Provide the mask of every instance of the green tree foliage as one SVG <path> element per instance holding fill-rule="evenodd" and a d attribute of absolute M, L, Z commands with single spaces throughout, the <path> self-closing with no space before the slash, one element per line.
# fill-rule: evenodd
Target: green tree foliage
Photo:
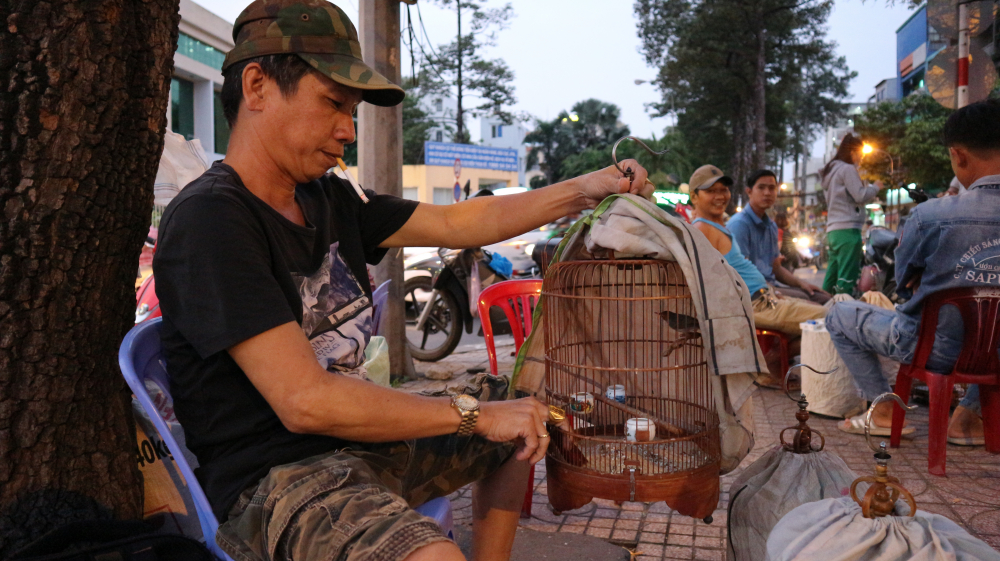
<path fill-rule="evenodd" d="M 700 164 L 684 141 L 683 137 L 676 131 L 669 131 L 667 135 L 660 139 L 641 139 L 653 152 L 668 152 L 659 156 L 651 154 L 634 141 L 625 140 L 618 147 L 616 155 L 619 162 L 628 159 L 634 159 L 647 170 L 651 182 L 660 190 L 675 190 L 680 183 L 685 182 Z M 599 148 L 590 148 L 576 155 L 567 158 L 563 165 L 564 177 L 572 177 L 598 170 L 613 164 L 610 145 Z"/>
<path fill-rule="evenodd" d="M 534 148 L 529 152 L 526 164 L 529 169 L 537 164 L 546 176 L 548 185 L 578 174 L 564 171 L 564 163 L 570 158 L 577 157 L 578 163 L 571 164 L 573 171 L 590 167 L 579 161 L 582 157 L 585 161 L 594 157 L 583 153 L 589 150 L 604 154 L 603 161 L 608 162 L 598 167 L 604 167 L 610 163 L 610 148 L 617 139 L 629 134 L 629 128 L 619 122 L 620 108 L 613 104 L 594 99 L 589 99 L 574 104 L 570 112 L 563 111 L 552 121 L 536 120 L 536 128 L 525 137 L 525 142 Z"/>
<path fill-rule="evenodd" d="M 896 102 L 882 102 L 855 119 L 855 130 L 866 141 L 890 154 L 895 160 L 896 177 L 890 179 L 888 158 L 878 151 L 865 157 L 860 167 L 870 179 L 882 179 L 886 184 L 915 183 L 924 190 L 934 191 L 945 190 L 953 177 L 948 151 L 941 140 L 945 122 L 952 111 L 940 105 L 930 95 L 914 94 Z"/>
<path fill-rule="evenodd" d="M 594 171 L 612 165 L 612 147 L 617 140 L 630 134 L 627 126 L 619 123 L 620 110 L 616 105 L 590 98 L 575 104 L 569 112 L 562 112 L 553 121 L 537 121 L 535 130 L 525 137 L 525 142 L 533 146 L 528 156 L 527 165 L 529 169 L 537 164 L 545 175 L 544 180 L 535 177 L 530 186 L 535 188 Z M 659 189 L 672 189 L 679 183 L 685 181 L 699 164 L 681 135 L 673 130 L 663 138 L 642 140 L 655 152 L 669 151 L 662 156 L 651 155 L 635 142 L 625 141 L 618 146 L 617 155 L 619 161 L 634 157 L 650 174 L 650 179 Z"/>
<path fill-rule="evenodd" d="M 424 163 L 424 144 L 429 138 L 429 132 L 436 124 L 426 112 L 422 110 L 419 104 L 419 99 L 415 96 L 407 96 L 403 103 L 403 165 L 419 165 Z"/>
<path fill-rule="evenodd" d="M 676 114 L 677 131 L 701 163 L 712 163 L 726 168 L 739 184 L 752 169 L 766 166 L 769 153 L 794 153 L 818 127 L 830 123 L 842 114 L 848 85 L 854 74 L 847 69 L 845 59 L 834 55 L 834 44 L 825 39 L 825 24 L 833 5 L 833 0 L 804 0 L 796 3 L 783 0 L 636 0 L 634 6 L 643 53 L 649 65 L 659 70 L 656 82 L 662 99 L 654 105 L 659 115 Z"/>
<path fill-rule="evenodd" d="M 407 93 L 402 109 L 403 133 L 403 165 L 420 165 L 424 163 L 424 144 L 429 138 L 429 130 L 437 125 L 430 115 L 421 108 L 421 102 L 428 95 L 426 89 L 418 86 L 419 81 L 411 77 L 404 80 L 403 86 Z M 450 129 L 450 125 L 445 125 L 445 129 Z"/>
<path fill-rule="evenodd" d="M 490 8 L 479 2 L 464 0 L 436 0 L 439 4 L 456 12 L 459 30 L 455 40 L 441 46 L 423 62 L 428 68 L 427 79 L 421 83 L 427 93 L 434 91 L 453 96 L 457 99 L 456 126 L 453 141 L 467 144 L 471 138 L 464 120 L 466 113 L 478 116 L 492 115 L 499 118 L 506 124 L 512 123 L 516 117 L 510 110 L 516 102 L 513 85 L 514 73 L 502 59 L 485 59 L 482 53 L 485 48 L 496 45 L 497 33 L 507 27 L 513 15 L 513 9 L 509 3 L 499 8 Z"/>

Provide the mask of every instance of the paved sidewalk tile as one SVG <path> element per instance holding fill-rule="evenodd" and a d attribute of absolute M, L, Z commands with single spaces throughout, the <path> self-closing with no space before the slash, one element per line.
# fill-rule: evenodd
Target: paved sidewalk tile
<path fill-rule="evenodd" d="M 737 470 L 722 477 L 720 500 L 711 525 L 675 513 L 663 503 L 624 503 L 620 506 L 607 499 L 597 499 L 580 509 L 555 516 L 548 504 L 544 461 L 536 465 L 531 518 L 520 521 L 523 527 L 544 532 L 584 534 L 625 546 L 641 561 L 725 559 L 728 490 L 738 473 L 778 443 L 778 433 L 784 428 L 795 424 L 796 405 L 776 390 L 760 389 L 753 398 L 756 446 Z M 903 441 L 900 448 L 892 451 L 890 470 L 915 497 L 919 509 L 946 516 L 993 547 L 1000 550 L 1000 457 L 987 453 L 983 447 L 961 447 L 949 445 L 947 452 L 947 479 L 930 475 L 927 470 L 927 408 L 923 406 L 906 417 L 916 429 L 916 433 Z M 490 368 L 484 346 L 450 356 L 437 363 L 416 363 L 418 379 L 403 385 L 409 391 L 453 387 L 461 378 L 473 376 L 467 369 Z M 872 455 L 862 437 L 843 433 L 836 428 L 836 420 L 812 416 L 808 424 L 826 437 L 826 449 L 839 455 L 859 476 L 871 474 L 874 466 Z M 471 526 L 471 490 L 467 487 L 451 495 L 456 524 Z M 513 340 L 505 340 L 497 348 L 500 373 L 511 373 L 513 366 Z M 427 380 L 422 375 L 434 364 L 445 366 L 455 372 L 455 379 L 444 382 Z M 817 284 L 822 282 L 822 273 L 801 268 L 795 274 Z"/>
<path fill-rule="evenodd" d="M 725 560 L 728 487 L 740 471 L 778 442 L 778 433 L 782 428 L 794 425 L 795 404 L 778 391 L 763 389 L 754 394 L 756 447 L 735 472 L 722 476 L 722 492 L 712 525 L 673 512 L 663 503 L 624 503 L 620 506 L 607 499 L 597 499 L 580 509 L 555 515 L 547 503 L 544 461 L 536 465 L 532 511 L 532 518 L 520 521 L 523 527 L 544 532 L 562 532 L 594 536 L 628 548 L 637 560 L 652 561 L 683 559 L 688 560 Z M 927 408 L 922 407 L 908 416 L 908 421 L 918 429 L 913 438 L 905 439 L 898 450 L 891 451 L 893 458 L 890 469 L 914 495 L 920 509 L 946 516 L 995 548 L 1000 548 L 1000 460 L 982 448 L 948 447 L 948 478 L 940 478 L 927 473 Z M 859 476 L 873 471 L 874 461 L 862 437 L 843 433 L 835 429 L 836 420 L 813 416 L 808 424 L 826 436 L 826 449 L 838 453 Z M 465 488 L 452 495 L 456 524 L 471 525 L 471 488 Z"/>

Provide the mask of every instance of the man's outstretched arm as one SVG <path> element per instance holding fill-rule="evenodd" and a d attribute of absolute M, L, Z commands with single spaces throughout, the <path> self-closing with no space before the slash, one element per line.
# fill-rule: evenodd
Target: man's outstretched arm
<path fill-rule="evenodd" d="M 297 323 L 288 322 L 231 347 L 228 352 L 273 409 L 288 430 L 295 433 L 326 435 L 359 442 L 387 442 L 456 433 L 461 421 L 459 413 L 451 407 L 449 399 L 418 396 L 326 371 L 320 367 L 311 346 Z M 509 401 L 481 403 L 479 419 L 474 432 L 492 441 L 504 442 L 520 439 L 524 442 L 517 456 L 519 460 L 539 461 L 543 456 L 549 439 L 537 437 L 546 434 L 547 407 L 533 398 Z"/>
<path fill-rule="evenodd" d="M 776 280 L 788 286 L 799 288 L 811 295 L 815 292 L 821 292 L 825 294 L 820 288 L 797 277 L 791 272 L 781 265 L 781 255 L 773 262 L 772 267 Z"/>
<path fill-rule="evenodd" d="M 490 245 L 524 233 L 572 213 L 595 207 L 607 196 L 620 193 L 632 193 L 647 197 L 652 193 L 653 185 L 646 182 L 647 172 L 632 159 L 620 163 L 623 169 L 631 167 L 635 174 L 630 184 L 613 166 L 543 188 L 519 194 L 499 197 L 479 197 L 452 205 L 438 205 L 420 204 L 402 227 L 382 243 L 380 247 L 429 246 L 447 247 L 455 249 Z"/>

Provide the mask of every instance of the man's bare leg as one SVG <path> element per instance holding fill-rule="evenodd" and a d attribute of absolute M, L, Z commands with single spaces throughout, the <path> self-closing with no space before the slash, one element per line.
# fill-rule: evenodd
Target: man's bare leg
<path fill-rule="evenodd" d="M 512 457 L 490 476 L 476 483 L 473 489 L 473 560 L 478 561 L 507 561 L 510 555 L 524 498 L 530 466 L 527 461 L 519 461 Z"/>

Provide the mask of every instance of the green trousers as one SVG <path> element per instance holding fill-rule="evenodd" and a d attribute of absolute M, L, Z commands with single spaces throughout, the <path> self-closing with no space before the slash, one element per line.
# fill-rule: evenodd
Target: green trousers
<path fill-rule="evenodd" d="M 822 289 L 832 294 L 843 293 L 852 294 L 859 278 L 863 253 L 863 246 L 860 228 L 829 231 L 826 236 L 826 241 L 828 249 L 828 259 L 827 270 Z"/>

